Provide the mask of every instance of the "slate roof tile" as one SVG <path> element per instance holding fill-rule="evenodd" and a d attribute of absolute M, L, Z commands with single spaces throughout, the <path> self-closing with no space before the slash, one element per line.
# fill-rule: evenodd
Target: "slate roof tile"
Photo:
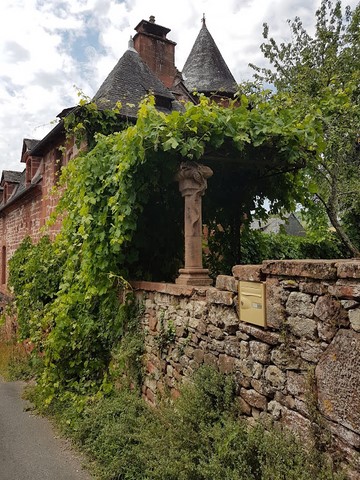
<path fill-rule="evenodd" d="M 163 108 L 168 111 L 172 109 L 171 104 L 176 98 L 151 71 L 134 48 L 129 48 L 120 59 L 98 90 L 93 99 L 98 104 L 99 108 L 113 108 L 119 100 L 122 104 L 121 114 L 130 117 L 136 117 L 139 103 L 150 92 L 159 97 L 168 101 L 169 108 Z"/>
<path fill-rule="evenodd" d="M 235 80 L 220 52 L 214 40 L 206 26 L 204 19 L 203 25 L 182 70 L 185 85 L 191 92 L 195 90 L 205 93 L 211 93 L 220 92 L 230 94 L 234 94 L 238 88 Z"/>

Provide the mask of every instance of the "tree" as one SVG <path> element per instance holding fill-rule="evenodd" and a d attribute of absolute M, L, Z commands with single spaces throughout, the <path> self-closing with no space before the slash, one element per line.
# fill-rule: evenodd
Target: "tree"
<path fill-rule="evenodd" d="M 295 103 L 302 105 L 306 111 L 311 106 L 318 105 L 323 124 L 324 134 L 323 154 L 316 161 L 308 164 L 308 201 L 305 206 L 312 224 L 318 225 L 327 216 L 342 242 L 353 256 L 360 257 L 360 245 L 355 237 L 351 235 L 353 228 L 351 221 L 359 217 L 359 208 L 358 193 L 360 189 L 359 169 L 360 163 L 360 155 L 358 146 L 360 111 L 359 105 L 360 95 L 359 81 L 360 77 L 360 4 L 353 11 L 347 6 L 343 15 L 341 1 L 322 0 L 320 8 L 316 12 L 316 23 L 314 36 L 310 35 L 305 29 L 300 18 L 296 17 L 293 21 L 288 20 L 292 37 L 289 43 L 278 43 L 270 37 L 268 24 L 264 24 L 263 36 L 265 41 L 261 46 L 261 50 L 270 63 L 270 68 L 262 68 L 252 65 L 256 72 L 255 77 L 259 80 L 273 84 L 278 91 L 291 93 Z"/>

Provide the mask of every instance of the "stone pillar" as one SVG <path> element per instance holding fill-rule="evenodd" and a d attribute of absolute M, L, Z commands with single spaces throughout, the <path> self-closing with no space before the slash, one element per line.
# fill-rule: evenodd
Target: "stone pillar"
<path fill-rule="evenodd" d="M 176 284 L 202 286 L 212 285 L 212 281 L 208 274 L 208 270 L 203 268 L 202 259 L 202 198 L 207 187 L 207 179 L 212 176 L 213 172 L 209 167 L 194 162 L 188 161 L 182 163 L 175 179 L 179 182 L 179 190 L 185 199 L 184 218 L 185 242 L 185 267 L 179 270 L 179 276 L 176 280 Z"/>

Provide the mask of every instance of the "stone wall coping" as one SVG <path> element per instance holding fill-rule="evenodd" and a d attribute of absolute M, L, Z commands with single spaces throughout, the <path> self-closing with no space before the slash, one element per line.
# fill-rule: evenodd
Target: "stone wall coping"
<path fill-rule="evenodd" d="M 262 265 L 251 265 L 247 264 L 245 265 L 237 265 L 232 268 L 232 273 L 235 279 L 242 281 L 261 281 L 264 279 L 262 273 Z"/>
<path fill-rule="evenodd" d="M 339 278 L 353 278 L 360 279 L 360 259 L 352 259 L 350 260 L 344 260 L 338 261 L 337 265 L 336 263 L 338 275 Z"/>
<path fill-rule="evenodd" d="M 183 296 L 190 297 L 196 294 L 201 296 L 205 296 L 206 292 L 209 287 L 202 287 L 182 285 L 177 284 L 157 282 L 141 281 L 131 281 L 130 284 L 134 290 L 139 290 L 148 291 L 167 294 L 177 296 Z"/>
<path fill-rule="evenodd" d="M 298 260 L 266 260 L 258 265 L 235 265 L 232 269 L 232 274 L 236 280 L 249 281 L 263 281 L 267 275 L 291 277 L 299 277 L 326 280 L 334 280 L 338 278 L 360 279 L 360 259 L 300 259 Z"/>
<path fill-rule="evenodd" d="M 262 263 L 261 270 L 262 273 L 268 275 L 298 277 L 302 277 L 325 280 L 335 280 L 337 277 L 337 264 L 345 261 L 336 259 L 331 260 L 303 259 L 305 260 L 267 260 Z"/>

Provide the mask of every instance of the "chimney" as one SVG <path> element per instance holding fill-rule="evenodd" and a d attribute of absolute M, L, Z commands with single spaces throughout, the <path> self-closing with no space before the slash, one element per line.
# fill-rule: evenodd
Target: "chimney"
<path fill-rule="evenodd" d="M 167 88 L 171 88 L 173 84 L 177 70 L 175 66 L 174 59 L 176 43 L 166 38 L 166 36 L 171 30 L 156 24 L 154 16 L 150 16 L 149 21 L 143 20 L 135 27 L 136 33 L 134 37 L 134 47 L 137 51 L 143 60 L 157 77 L 162 81 Z"/>

